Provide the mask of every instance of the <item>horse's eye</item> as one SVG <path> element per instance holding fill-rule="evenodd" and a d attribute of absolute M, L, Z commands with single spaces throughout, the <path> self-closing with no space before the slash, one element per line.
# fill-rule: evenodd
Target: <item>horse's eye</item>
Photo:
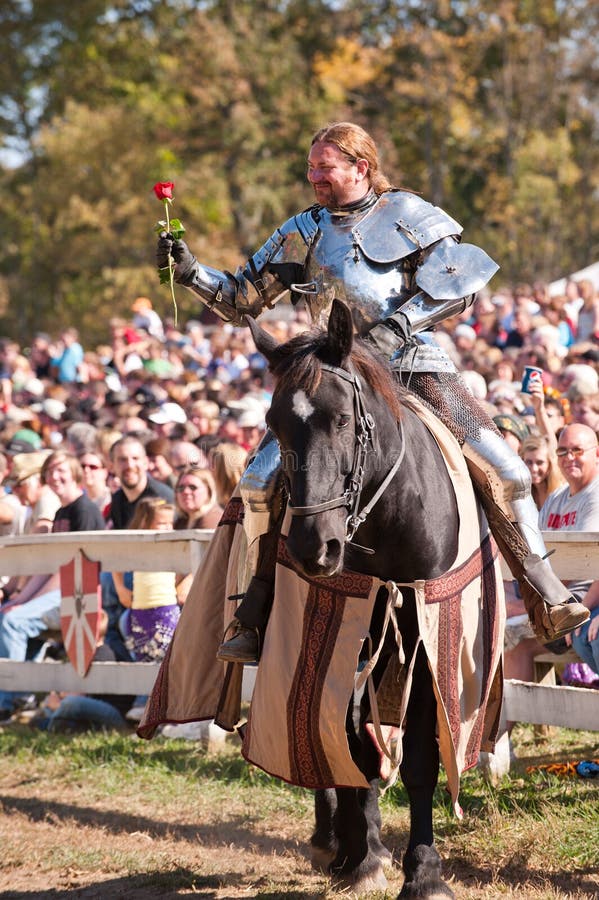
<path fill-rule="evenodd" d="M 338 417 L 337 423 L 337 427 L 341 429 L 342 428 L 346 428 L 350 422 L 352 418 L 348 415 L 343 415 L 343 414 Z"/>

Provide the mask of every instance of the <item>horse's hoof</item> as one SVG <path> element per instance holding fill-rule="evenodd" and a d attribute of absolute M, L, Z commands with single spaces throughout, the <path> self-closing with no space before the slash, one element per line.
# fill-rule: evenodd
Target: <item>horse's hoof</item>
<path fill-rule="evenodd" d="M 321 873 L 326 874 L 330 874 L 330 867 L 336 855 L 336 850 L 314 846 L 313 846 L 311 848 L 311 865 L 314 870 Z"/>
<path fill-rule="evenodd" d="M 342 891 L 348 896 L 359 896 L 370 892 L 386 890 L 388 883 L 381 864 L 380 864 L 367 873 L 355 875 L 341 875 L 334 877 L 333 884 L 336 890 Z"/>
<path fill-rule="evenodd" d="M 406 853 L 402 862 L 406 880 L 398 896 L 398 900 L 455 900 L 455 895 L 441 877 L 441 859 L 434 846 L 419 845 L 412 850 Z"/>

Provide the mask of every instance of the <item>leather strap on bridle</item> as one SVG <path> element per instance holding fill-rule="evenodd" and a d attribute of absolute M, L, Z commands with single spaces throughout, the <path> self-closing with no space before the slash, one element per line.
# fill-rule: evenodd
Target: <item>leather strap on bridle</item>
<path fill-rule="evenodd" d="M 361 382 L 357 374 L 322 362 L 322 369 L 335 375 L 350 383 L 353 389 L 356 426 L 354 456 L 348 486 L 342 495 L 324 502 L 307 506 L 294 506 L 289 501 L 288 508 L 292 516 L 306 516 L 318 514 L 335 508 L 346 507 L 349 511 L 346 523 L 346 531 L 345 542 L 351 543 L 354 535 L 385 491 L 398 470 L 405 453 L 405 443 L 403 439 L 403 427 L 400 420 L 401 451 L 393 466 L 367 505 L 359 511 L 365 467 L 369 444 L 372 448 L 375 422 L 364 406 Z M 375 553 L 372 549 L 353 544 L 358 549 L 368 553 Z"/>

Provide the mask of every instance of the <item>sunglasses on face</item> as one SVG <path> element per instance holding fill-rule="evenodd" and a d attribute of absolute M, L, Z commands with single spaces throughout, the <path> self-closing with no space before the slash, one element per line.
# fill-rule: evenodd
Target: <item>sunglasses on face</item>
<path fill-rule="evenodd" d="M 558 457 L 563 458 L 567 457 L 570 455 L 576 458 L 582 457 L 582 455 L 590 450 L 595 450 L 597 447 L 582 448 L 578 447 L 572 448 L 565 448 L 561 447 L 557 449 L 556 454 Z"/>
<path fill-rule="evenodd" d="M 195 492 L 201 488 L 197 485 L 185 484 L 184 485 L 180 485 L 176 487 L 176 492 L 181 493 L 185 491 L 185 490 L 189 490 Z"/>
<path fill-rule="evenodd" d="M 103 467 L 99 464 L 89 463 L 81 463 L 81 468 L 85 470 L 86 469 L 92 470 L 93 471 L 98 470 Z"/>

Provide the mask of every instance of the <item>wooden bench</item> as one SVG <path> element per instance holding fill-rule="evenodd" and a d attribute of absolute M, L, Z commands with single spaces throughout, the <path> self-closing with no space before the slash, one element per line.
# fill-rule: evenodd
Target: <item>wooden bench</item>
<path fill-rule="evenodd" d="M 557 685 L 557 675 L 562 673 L 565 666 L 569 663 L 581 663 L 580 658 L 573 649 L 569 649 L 566 653 L 560 654 L 556 654 L 549 651 L 545 651 L 534 657 L 534 680 L 536 684 L 553 685 Z"/>

